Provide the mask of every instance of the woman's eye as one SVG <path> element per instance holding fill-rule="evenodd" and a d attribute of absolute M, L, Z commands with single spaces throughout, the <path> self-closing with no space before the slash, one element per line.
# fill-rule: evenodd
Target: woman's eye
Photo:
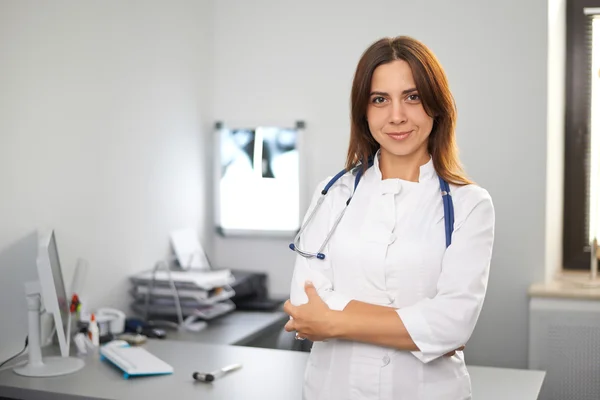
<path fill-rule="evenodd" d="M 386 99 L 380 96 L 377 96 L 372 99 L 372 102 L 375 104 L 380 104 L 384 102 L 385 100 Z"/>
<path fill-rule="evenodd" d="M 412 94 L 407 97 L 407 99 L 410 101 L 418 101 L 420 100 L 420 96 L 417 94 Z"/>

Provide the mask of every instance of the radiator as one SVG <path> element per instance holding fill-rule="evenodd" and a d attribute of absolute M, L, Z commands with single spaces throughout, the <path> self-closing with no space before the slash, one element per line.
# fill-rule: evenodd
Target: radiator
<path fill-rule="evenodd" d="M 530 301 L 529 336 L 529 356 L 528 365 L 530 369 L 543 370 L 547 372 L 538 400 L 600 400 L 600 301 L 533 297 Z"/>

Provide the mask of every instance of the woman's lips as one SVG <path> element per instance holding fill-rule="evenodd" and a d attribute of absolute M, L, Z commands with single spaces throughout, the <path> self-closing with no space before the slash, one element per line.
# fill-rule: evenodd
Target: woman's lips
<path fill-rule="evenodd" d="M 406 132 L 395 132 L 387 133 L 388 136 L 394 140 L 400 141 L 405 139 L 409 136 L 412 131 L 408 131 Z"/>

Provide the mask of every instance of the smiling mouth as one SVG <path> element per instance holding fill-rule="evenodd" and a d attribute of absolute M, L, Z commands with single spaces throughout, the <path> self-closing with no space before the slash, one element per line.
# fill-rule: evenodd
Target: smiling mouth
<path fill-rule="evenodd" d="M 413 131 L 410 131 L 406 132 L 396 132 L 388 133 L 387 135 L 394 140 L 396 140 L 398 141 L 406 139 L 412 132 Z"/>

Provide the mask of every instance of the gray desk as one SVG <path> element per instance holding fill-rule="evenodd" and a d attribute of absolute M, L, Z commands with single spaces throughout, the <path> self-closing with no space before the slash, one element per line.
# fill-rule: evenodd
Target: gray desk
<path fill-rule="evenodd" d="M 302 381 L 307 353 L 278 350 L 172 341 L 151 340 L 145 346 L 148 350 L 174 367 L 174 375 L 133 378 L 129 380 L 124 380 L 121 372 L 104 361 L 100 361 L 97 355 L 85 357 L 86 365 L 82 370 L 70 375 L 52 378 L 27 378 L 19 376 L 9 370 L 0 372 L 0 396 L 28 400 L 76 400 L 87 399 L 134 400 L 174 399 L 181 400 L 193 399 L 254 400 L 287 399 L 292 400 L 301 398 Z M 243 363 L 243 368 L 230 374 L 211 384 L 196 382 L 191 378 L 194 371 L 209 371 L 234 363 Z"/>
<path fill-rule="evenodd" d="M 81 371 L 67 376 L 52 378 L 27 378 L 19 376 L 10 370 L 0 371 L 0 396 L 29 400 L 73 400 L 92 399 L 96 400 L 153 399 L 255 400 L 269 400 L 273 399 L 300 400 L 304 370 L 308 354 L 301 352 L 171 341 L 155 341 L 147 342 L 147 349 L 173 366 L 175 371 L 173 375 L 124 380 L 119 370 L 98 359 L 97 355 L 86 358 L 86 365 Z M 469 370 L 471 375 L 473 388 L 473 400 L 532 400 L 537 399 L 545 373 L 540 371 L 518 370 L 471 366 Z M 211 384 L 195 382 L 191 377 L 192 371 L 209 371 L 231 363 L 243 363 L 243 369 L 234 372 Z"/>
<path fill-rule="evenodd" d="M 471 378 L 472 388 L 472 396 L 474 400 L 528 400 L 538 399 L 539 395 L 546 372 L 534 370 L 527 370 L 473 366 L 467 366 Z"/>

